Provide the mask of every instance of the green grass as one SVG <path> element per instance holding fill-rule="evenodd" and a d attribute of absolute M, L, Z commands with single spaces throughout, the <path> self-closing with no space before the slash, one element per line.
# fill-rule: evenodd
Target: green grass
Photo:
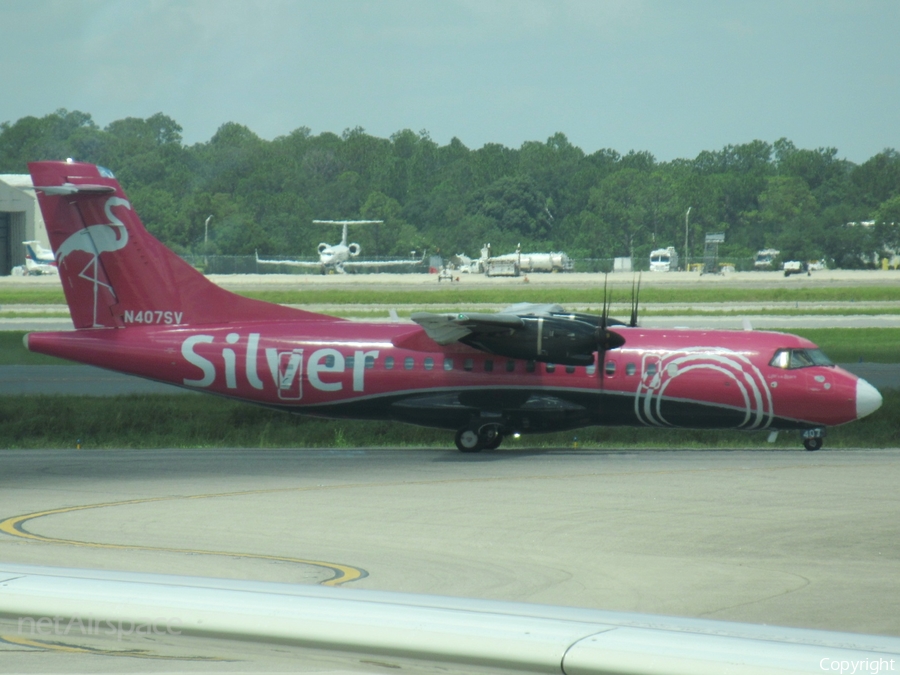
<path fill-rule="evenodd" d="M 641 310 L 639 317 L 639 322 L 648 317 L 668 317 L 673 316 L 696 317 L 726 317 L 741 318 L 758 315 L 773 316 L 848 316 L 848 310 L 845 306 L 831 308 L 817 308 L 797 310 L 789 308 L 781 308 L 753 310 L 737 310 L 669 309 Z M 330 309 L 326 312 L 332 316 L 345 318 L 368 319 L 376 319 L 388 316 L 388 310 L 381 308 L 372 308 L 364 306 L 353 307 L 353 308 Z M 900 307 L 862 307 L 851 311 L 853 315 L 875 316 L 880 315 L 900 315 Z M 398 317 L 405 318 L 416 312 L 452 312 L 452 309 L 437 309 L 433 306 L 403 306 L 397 308 Z M 610 310 L 610 315 L 615 318 L 627 318 L 630 312 L 629 308 L 617 305 Z M 567 309 L 577 311 L 578 305 L 570 305 Z M 594 313 L 599 314 L 600 309 L 591 309 Z M 493 311 L 488 309 L 479 309 L 478 311 Z M 50 316 L 48 315 L 36 314 L 31 316 Z"/>
<path fill-rule="evenodd" d="M 804 316 L 846 316 L 850 310 L 845 306 L 804 308 L 800 310 L 780 307 L 760 309 L 697 309 L 680 307 L 668 309 L 658 307 L 653 309 L 641 309 L 640 318 L 677 316 L 692 317 L 732 317 L 739 318 L 756 315 L 777 316 L 796 316 L 800 313 Z M 342 309 L 328 309 L 326 313 L 335 317 L 370 320 L 388 316 L 388 310 L 381 308 L 373 308 L 363 305 L 337 305 Z M 50 318 L 61 319 L 70 317 L 69 312 L 47 311 L 14 311 L 2 310 L 0 314 L 0 319 L 41 319 Z M 900 307 L 889 307 L 866 307 L 852 308 L 852 314 L 864 316 L 893 315 L 900 315 Z M 435 309 L 434 306 L 396 305 L 398 317 L 407 318 L 415 312 L 434 312 L 453 311 L 450 309 Z M 623 305 L 616 305 L 609 313 L 614 317 L 626 317 L 631 309 Z M 571 302 L 566 309 L 578 311 L 579 306 Z M 598 314 L 600 310 L 595 306 L 588 310 Z M 589 306 L 585 302 L 582 307 Z"/>
<path fill-rule="evenodd" d="M 350 287 L 339 289 L 268 290 L 242 293 L 248 297 L 283 304 L 421 304 L 444 303 L 462 306 L 469 303 L 509 304 L 523 302 L 570 304 L 575 303 L 601 303 L 603 299 L 602 277 L 596 286 L 581 288 L 546 286 L 499 286 L 495 288 L 466 288 L 462 286 L 444 286 L 427 290 L 414 287 L 406 289 L 389 289 Z M 821 302 L 900 301 L 900 287 L 891 286 L 853 287 L 793 287 L 787 288 L 685 287 L 673 286 L 646 286 L 641 289 L 640 298 L 643 303 Z M 631 283 L 611 285 L 612 300 L 616 302 L 628 302 L 631 295 Z"/>
<path fill-rule="evenodd" d="M 50 288 L 27 288 L 7 287 L 0 290 L 0 305 L 23 304 L 65 304 L 66 300 L 61 286 Z"/>
<path fill-rule="evenodd" d="M 125 448 L 214 447 L 267 448 L 363 447 L 454 448 L 452 431 L 435 430 L 388 422 L 323 420 L 300 417 L 210 396 L 164 395 L 138 395 L 113 398 L 50 396 L 0 397 L 0 448 L 15 449 L 50 448 Z M 782 448 L 798 450 L 802 447 L 798 433 L 782 432 L 775 444 L 766 443 L 766 432 L 694 431 L 595 427 L 562 433 L 507 439 L 502 446 L 504 450 L 555 448 L 604 448 Z M 826 448 L 868 448 L 895 447 L 900 433 L 900 392 L 888 391 L 882 409 L 859 422 L 829 430 Z"/>
<path fill-rule="evenodd" d="M 598 275 L 596 284 L 581 288 L 549 286 L 499 286 L 492 288 L 468 288 L 464 285 L 423 287 L 415 286 L 401 289 L 375 288 L 362 284 L 340 288 L 299 288 L 295 290 L 266 290 L 240 293 L 247 297 L 284 304 L 368 304 L 425 305 L 436 303 L 463 305 L 471 303 L 511 304 L 516 302 L 601 303 L 603 294 L 602 277 Z M 714 284 L 707 287 L 682 287 L 676 284 L 668 286 L 644 286 L 641 290 L 641 301 L 646 303 L 775 302 L 839 302 L 900 301 L 900 287 L 891 285 L 871 286 L 828 286 L 765 288 L 720 287 Z M 0 306 L 20 304 L 65 304 L 62 288 L 8 288 L 0 289 Z M 627 302 L 631 294 L 631 283 L 612 283 L 610 287 L 615 302 Z"/>
<path fill-rule="evenodd" d="M 795 329 L 790 332 L 806 338 L 817 344 L 835 363 L 852 363 L 860 360 L 878 363 L 900 363 L 900 328 L 826 328 L 822 329 Z"/>
<path fill-rule="evenodd" d="M 70 311 L 9 311 L 5 310 L 0 313 L 0 318 L 5 319 L 15 319 L 60 318 L 70 318 Z"/>
<path fill-rule="evenodd" d="M 24 347 L 23 337 L 26 333 L 22 331 L 0 331 L 0 365 L 74 365 L 74 362 L 40 354 L 30 352 Z"/>

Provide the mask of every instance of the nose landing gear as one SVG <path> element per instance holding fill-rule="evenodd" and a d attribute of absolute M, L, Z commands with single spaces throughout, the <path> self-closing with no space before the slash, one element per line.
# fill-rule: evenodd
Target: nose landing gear
<path fill-rule="evenodd" d="M 825 429 L 820 427 L 820 428 L 807 429 L 802 434 L 804 448 L 808 451 L 816 451 L 822 448 L 825 433 Z"/>
<path fill-rule="evenodd" d="M 806 450 L 811 451 L 815 451 L 820 449 L 823 444 L 823 440 L 820 438 L 807 438 L 809 439 L 804 439 L 803 444 Z"/>
<path fill-rule="evenodd" d="M 455 442 L 458 449 L 462 452 L 470 453 L 479 452 L 484 449 L 491 450 L 496 449 L 502 443 L 503 437 L 499 427 L 494 424 L 489 425 L 484 425 L 480 427 L 472 426 L 461 429 L 456 433 Z"/>

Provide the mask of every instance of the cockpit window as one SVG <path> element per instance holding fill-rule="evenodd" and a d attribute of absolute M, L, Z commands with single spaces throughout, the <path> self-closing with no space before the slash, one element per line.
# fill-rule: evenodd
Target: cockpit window
<path fill-rule="evenodd" d="M 812 366 L 831 366 L 835 364 L 819 349 L 779 349 L 775 354 L 769 364 L 771 366 L 784 369 L 795 369 Z"/>

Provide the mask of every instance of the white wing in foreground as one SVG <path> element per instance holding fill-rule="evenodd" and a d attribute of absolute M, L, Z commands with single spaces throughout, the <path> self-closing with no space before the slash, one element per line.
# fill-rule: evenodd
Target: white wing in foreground
<path fill-rule="evenodd" d="M 892 672 L 900 663 L 900 638 L 872 636 L 504 602 L 301 585 L 0 564 L 0 616 L 22 621 L 22 617 L 71 617 L 107 621 L 151 622 L 158 617 L 176 618 L 179 632 L 188 635 L 310 647 L 336 654 L 408 657 L 443 668 L 482 666 L 508 670 L 579 675 L 606 673 L 701 675 L 707 673 L 749 674 L 834 672 L 841 664 L 857 664 L 856 672 L 872 672 L 872 664 L 882 663 L 879 672 Z"/>

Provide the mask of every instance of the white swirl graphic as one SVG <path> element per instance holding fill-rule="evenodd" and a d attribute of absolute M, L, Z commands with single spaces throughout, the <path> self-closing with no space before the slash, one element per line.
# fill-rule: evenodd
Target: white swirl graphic
<path fill-rule="evenodd" d="M 640 422 L 649 426 L 672 427 L 677 426 L 665 418 L 662 411 L 663 403 L 667 399 L 666 391 L 679 377 L 698 380 L 697 375 L 710 373 L 720 376 L 735 387 L 743 404 L 744 418 L 736 427 L 742 429 L 763 429 L 771 425 L 774 416 L 772 396 L 761 371 L 742 353 L 722 348 L 712 351 L 707 347 L 695 347 L 664 354 L 647 354 L 643 358 L 641 371 L 643 375 L 635 396 L 635 415 Z"/>

